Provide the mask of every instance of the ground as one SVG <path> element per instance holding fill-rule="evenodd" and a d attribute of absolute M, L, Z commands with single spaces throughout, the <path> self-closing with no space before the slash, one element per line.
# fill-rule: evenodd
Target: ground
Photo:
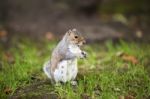
<path fill-rule="evenodd" d="M 91 43 L 86 45 L 83 49 L 87 51 L 88 55 L 87 59 L 79 59 L 79 72 L 77 78 L 78 86 L 73 86 L 68 83 L 64 84 L 60 86 L 52 86 L 49 80 L 42 71 L 43 63 L 49 59 L 52 50 L 58 41 L 41 41 L 37 42 L 29 39 L 16 39 L 14 38 L 10 44 L 9 48 L 2 45 L 0 45 L 0 95 L 1 99 L 8 98 L 35 98 L 39 99 L 42 98 L 50 99 L 48 98 L 55 99 L 59 98 L 70 99 L 129 99 L 150 99 L 150 75 L 149 73 L 150 69 L 149 65 L 150 53 L 150 45 L 145 43 L 126 42 L 121 40 L 117 43 L 113 43 L 112 41 L 107 41 L 103 43 Z"/>

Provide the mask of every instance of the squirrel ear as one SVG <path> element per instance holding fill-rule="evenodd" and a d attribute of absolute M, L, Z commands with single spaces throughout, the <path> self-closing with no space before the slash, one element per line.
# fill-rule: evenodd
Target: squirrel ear
<path fill-rule="evenodd" d="M 77 29 L 75 28 L 73 28 L 72 31 L 77 31 Z"/>
<path fill-rule="evenodd" d="M 67 34 L 70 35 L 72 31 L 70 30 L 68 30 Z"/>

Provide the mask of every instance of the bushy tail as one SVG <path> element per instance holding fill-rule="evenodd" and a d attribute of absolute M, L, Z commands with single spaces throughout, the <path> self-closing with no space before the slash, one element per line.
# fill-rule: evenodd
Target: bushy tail
<path fill-rule="evenodd" d="M 43 70 L 44 72 L 48 77 L 49 78 L 51 79 L 51 77 L 50 73 L 51 75 L 50 70 L 50 61 L 46 61 L 48 62 L 44 63 Z"/>

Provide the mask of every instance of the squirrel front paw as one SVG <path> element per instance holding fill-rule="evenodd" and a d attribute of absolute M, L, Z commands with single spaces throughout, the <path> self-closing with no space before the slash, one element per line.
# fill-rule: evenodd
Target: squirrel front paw
<path fill-rule="evenodd" d="M 81 52 L 81 57 L 79 58 L 86 58 L 87 57 L 87 53 L 84 51 Z"/>

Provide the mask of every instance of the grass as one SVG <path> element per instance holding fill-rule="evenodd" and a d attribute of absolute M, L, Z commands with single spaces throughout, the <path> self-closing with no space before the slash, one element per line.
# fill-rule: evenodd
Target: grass
<path fill-rule="evenodd" d="M 1 66 L 0 73 L 0 97 L 5 98 L 14 96 L 23 97 L 44 97 L 46 93 L 50 97 L 54 97 L 54 93 L 58 97 L 69 99 L 79 99 L 81 98 L 86 99 L 90 98 L 95 99 L 117 99 L 120 97 L 128 98 L 127 97 L 139 99 L 145 99 L 150 97 L 150 79 L 149 72 L 150 70 L 148 66 L 150 65 L 149 61 L 150 57 L 150 44 L 143 44 L 120 41 L 119 43 L 115 44 L 109 41 L 103 44 L 87 44 L 84 48 L 88 53 L 88 58 L 84 60 L 79 60 L 79 74 L 77 78 L 78 86 L 72 86 L 68 83 L 58 87 L 55 87 L 47 83 L 40 84 L 34 87 L 34 84 L 43 81 L 47 79 L 42 70 L 42 66 L 45 61 L 49 59 L 52 50 L 56 43 L 55 41 L 50 41 L 52 42 L 45 41 L 38 43 L 34 41 L 27 39 L 22 40 L 13 40 L 10 48 L 6 49 L 0 46 L 0 68 Z M 134 57 L 139 61 L 135 65 L 132 61 L 128 60 L 125 60 L 120 56 L 116 54 L 121 52 Z"/>

